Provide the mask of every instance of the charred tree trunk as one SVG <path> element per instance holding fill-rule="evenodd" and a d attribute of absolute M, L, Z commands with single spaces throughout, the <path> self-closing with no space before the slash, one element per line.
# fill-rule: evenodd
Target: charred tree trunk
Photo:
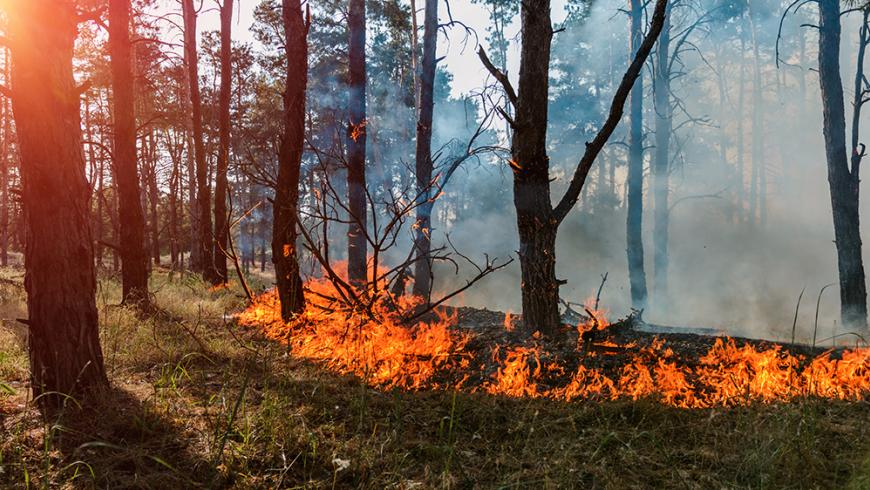
<path fill-rule="evenodd" d="M 844 326 L 866 328 L 867 322 L 866 287 L 862 257 L 859 221 L 859 178 L 860 158 L 849 168 L 845 136 L 845 115 L 842 82 L 840 74 L 839 51 L 841 29 L 839 4 L 837 0 L 819 0 L 819 73 L 823 111 L 823 126 L 832 206 L 835 237 L 838 259 L 841 308 L 841 319 Z"/>
<path fill-rule="evenodd" d="M 549 66 L 552 31 L 549 0 L 532 0 L 521 5 L 522 39 L 519 88 L 516 100 L 511 153 L 514 178 L 514 196 L 520 245 L 519 251 L 522 279 L 522 303 L 524 324 L 528 332 L 538 331 L 548 336 L 556 335 L 561 324 L 558 308 L 560 282 L 555 274 L 555 244 L 557 228 L 550 199 L 549 160 L 546 150 L 546 136 L 548 113 Z"/>
<path fill-rule="evenodd" d="M 433 202 L 431 192 L 433 165 L 431 151 L 434 102 L 434 83 L 436 68 L 436 49 L 438 25 L 437 0 L 426 0 L 424 27 L 422 68 L 421 66 L 416 147 L 416 177 L 420 203 L 417 209 L 415 246 L 417 257 L 415 266 L 413 294 L 429 301 L 432 286 L 431 229 Z"/>
<path fill-rule="evenodd" d="M 200 96 L 196 34 L 197 14 L 194 9 L 193 0 L 183 0 L 184 32 L 184 43 L 188 65 L 188 76 L 189 92 L 192 109 L 193 150 L 195 162 L 197 215 L 197 231 L 199 242 L 197 246 L 203 279 L 213 283 L 217 281 L 217 275 L 214 264 L 210 197 L 209 178 L 204 145 L 201 96 Z"/>
<path fill-rule="evenodd" d="M 137 160 L 134 82 L 132 63 L 132 44 L 129 36 L 131 0 L 109 0 L 109 47 L 111 55 L 114 131 L 114 173 L 117 180 L 121 267 L 123 301 L 134 304 L 148 301 L 148 286 L 147 255 L 144 247 L 145 235 L 145 220 L 141 204 Z"/>
<path fill-rule="evenodd" d="M 286 76 L 284 100 L 283 131 L 279 152 L 279 167 L 273 207 L 272 258 L 274 264 L 282 317 L 286 321 L 304 310 L 304 295 L 297 254 L 298 198 L 305 128 L 305 105 L 308 65 L 307 22 L 304 18 L 299 0 L 283 0 L 283 19 L 286 43 Z"/>
<path fill-rule="evenodd" d="M 26 217 L 25 261 L 26 269 L 25 285 L 28 296 L 29 353 L 33 393 L 42 409 L 49 412 L 62 406 L 66 395 L 76 396 L 80 402 L 88 391 L 108 386 L 99 339 L 98 318 L 95 300 L 96 280 L 89 208 L 90 191 L 85 177 L 80 115 L 80 95 L 73 78 L 73 48 L 77 32 L 75 4 L 69 1 L 49 2 L 17 2 L 6 10 L 9 19 L 8 34 L 14 61 L 12 71 L 12 99 L 21 158 L 22 200 Z"/>
<path fill-rule="evenodd" d="M 633 308 L 644 309 L 647 302 L 647 292 L 642 233 L 643 207 L 643 121 L 643 77 L 641 73 L 636 80 L 630 97 L 630 117 L 628 177 L 627 202 L 627 252 L 631 302 Z M 641 0 L 630 0 L 631 33 L 631 57 L 635 56 L 643 38 L 642 27 L 643 6 Z"/>
<path fill-rule="evenodd" d="M 349 0 L 348 24 L 349 40 L 349 111 L 347 147 L 347 172 L 349 223 L 347 238 L 348 242 L 348 277 L 352 284 L 363 285 L 367 280 L 367 230 L 366 155 L 367 126 L 366 103 L 366 9 L 364 0 Z"/>
<path fill-rule="evenodd" d="M 226 282 L 228 278 L 227 267 L 227 257 L 229 229 L 229 220 L 227 204 L 229 154 L 230 150 L 230 106 L 232 91 L 231 39 L 233 0 L 223 0 L 220 13 L 221 21 L 221 47 L 220 60 L 221 82 L 219 98 L 219 147 L 215 180 L 215 191 L 214 214 L 215 236 L 213 253 L 216 275 L 215 282 Z"/>
<path fill-rule="evenodd" d="M 657 56 L 654 85 L 654 104 L 656 116 L 655 136 L 656 140 L 655 159 L 653 169 L 654 224 L 653 232 L 654 254 L 654 301 L 661 308 L 667 308 L 668 272 L 669 196 L 670 144 L 673 126 L 670 93 L 670 20 L 666 18 L 664 27 L 658 41 Z"/>
<path fill-rule="evenodd" d="M 667 0 L 657 0 L 649 32 L 640 44 L 616 92 L 606 121 L 593 140 L 588 142 L 567 189 L 555 209 L 550 202 L 549 160 L 546 151 L 546 133 L 548 109 L 549 58 L 553 30 L 551 25 L 549 0 L 530 0 L 521 4 L 522 38 L 519 91 L 515 92 L 506 74 L 496 68 L 480 48 L 479 55 L 485 66 L 502 85 L 508 98 L 515 108 L 515 120 L 504 110 L 502 114 L 512 127 L 512 158 L 509 162 L 514 176 L 514 198 L 520 242 L 519 257 L 522 275 L 521 285 L 524 327 L 530 332 L 537 330 L 551 337 L 559 332 L 561 323 L 558 309 L 560 280 L 555 276 L 555 248 L 558 226 L 576 205 L 593 164 L 622 117 L 624 105 L 664 24 Z"/>

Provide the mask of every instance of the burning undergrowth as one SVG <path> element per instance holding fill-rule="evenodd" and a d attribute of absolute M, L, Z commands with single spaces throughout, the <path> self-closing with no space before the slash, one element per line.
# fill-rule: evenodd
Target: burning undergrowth
<path fill-rule="evenodd" d="M 567 328 L 558 339 L 545 339 L 536 334 L 530 336 L 515 326 L 517 318 L 500 313 L 468 308 L 442 308 L 414 322 L 407 322 L 400 312 L 413 311 L 413 299 L 394 300 L 388 295 L 370 304 L 365 313 L 350 314 L 330 307 L 329 281 L 312 279 L 307 286 L 311 298 L 304 314 L 291 323 L 282 322 L 276 293 L 266 292 L 238 318 L 242 325 L 262 330 L 267 337 L 287 344 L 294 356 L 314 361 L 334 372 L 358 376 L 370 386 L 387 389 L 454 389 L 515 397 L 547 398 L 566 401 L 652 398 L 671 406 L 690 408 L 743 405 L 755 402 L 783 402 L 806 396 L 857 401 L 870 395 L 870 348 L 824 351 L 745 339 L 707 337 L 689 334 L 649 334 L 632 330 L 632 318 L 609 325 L 603 312 L 591 310 L 576 328 Z"/>

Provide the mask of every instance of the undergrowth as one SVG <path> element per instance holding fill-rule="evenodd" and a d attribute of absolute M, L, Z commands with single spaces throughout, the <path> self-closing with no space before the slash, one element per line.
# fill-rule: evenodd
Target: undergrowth
<path fill-rule="evenodd" d="M 0 486 L 15 488 L 677 488 L 870 488 L 870 404 L 813 400 L 727 409 L 683 410 L 648 402 L 565 403 L 450 392 L 375 391 L 351 377 L 340 377 L 293 357 L 283 347 L 234 326 L 233 316 L 244 304 L 236 286 L 214 292 L 193 276 L 155 272 L 151 282 L 156 310 L 146 317 L 119 305 L 119 286 L 112 277 L 101 278 L 98 296 L 104 354 L 113 389 L 80 408 L 73 402 L 65 413 L 53 420 L 43 420 L 28 398 L 24 332 L 14 319 L 26 315 L 20 270 L 1 270 L 0 275 L 0 382 L 9 389 L 0 388 Z"/>

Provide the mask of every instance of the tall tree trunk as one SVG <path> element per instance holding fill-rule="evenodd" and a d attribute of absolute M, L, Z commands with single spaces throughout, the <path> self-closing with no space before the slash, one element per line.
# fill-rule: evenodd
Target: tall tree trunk
<path fill-rule="evenodd" d="M 763 116 L 764 104 L 762 79 L 757 30 L 751 9 L 749 14 L 749 21 L 751 37 L 753 48 L 753 89 L 752 138 L 750 204 L 750 218 L 753 223 L 757 222 L 763 225 L 766 221 L 766 170 L 764 160 L 764 131 Z"/>
<path fill-rule="evenodd" d="M 644 170 L 643 139 L 643 78 L 642 73 L 636 80 L 631 93 L 630 104 L 630 117 L 628 177 L 627 204 L 627 252 L 631 302 L 633 308 L 640 309 L 646 308 L 647 292 L 642 233 L 643 207 L 643 174 Z M 643 6 L 641 0 L 630 0 L 631 36 L 631 58 L 635 56 L 643 38 L 642 27 Z"/>
<path fill-rule="evenodd" d="M 146 157 L 148 170 L 146 175 L 148 192 L 149 211 L 150 217 L 149 221 L 150 235 L 151 255 L 154 265 L 160 265 L 161 259 L 159 212 L 159 206 L 160 194 L 157 179 L 157 146 L 153 130 L 148 133 L 148 143 L 147 147 L 149 150 Z"/>
<path fill-rule="evenodd" d="M 726 179 L 730 183 L 734 175 L 729 165 L 728 152 L 729 140 L 729 136 L 725 128 L 725 115 L 728 114 L 728 85 L 726 81 L 725 69 L 727 62 L 724 58 L 725 54 L 724 50 L 720 47 L 716 54 L 717 64 L 717 81 L 719 101 L 720 119 L 719 144 L 720 158 L 723 172 L 728 176 Z M 729 223 L 734 223 L 736 215 L 734 206 L 732 202 L 726 208 L 726 216 Z"/>
<path fill-rule="evenodd" d="M 215 192 L 214 215 L 215 237 L 213 254 L 216 274 L 216 282 L 224 282 L 228 280 L 227 265 L 227 259 L 229 228 L 229 219 L 227 206 L 228 174 L 230 146 L 230 105 L 232 93 L 231 36 L 232 22 L 233 0 L 223 0 L 220 13 L 221 21 L 221 47 L 220 60 L 221 82 L 219 98 L 219 147 L 215 180 Z"/>
<path fill-rule="evenodd" d="M 367 245 L 366 230 L 367 226 L 366 165 L 367 116 L 366 111 L 366 15 L 365 0 L 349 0 L 348 24 L 349 40 L 349 112 L 347 150 L 347 173 L 349 221 L 348 232 L 348 277 L 352 284 L 359 285 L 365 284 L 367 280 Z"/>
<path fill-rule="evenodd" d="M 98 316 L 95 299 L 96 281 L 89 207 L 90 190 L 86 181 L 80 118 L 80 94 L 73 77 L 73 49 L 77 32 L 75 4 L 71 1 L 16 2 L 7 8 L 9 40 L 13 57 L 12 80 L 13 108 L 21 158 L 22 200 L 26 217 L 25 263 L 26 267 L 25 286 L 28 297 L 29 353 L 33 393 L 42 409 L 49 412 L 62 406 L 67 394 L 81 401 L 89 390 L 108 386 L 99 339 Z"/>
<path fill-rule="evenodd" d="M 111 56 L 114 132 L 114 173 L 116 177 L 119 209 L 120 252 L 123 302 L 136 303 L 148 301 L 148 285 L 147 256 L 144 248 L 145 232 L 145 222 L 140 197 L 139 178 L 137 166 L 136 131 L 134 83 L 132 60 L 132 46 L 130 38 L 130 0 L 109 0 L 109 47 Z"/>
<path fill-rule="evenodd" d="M 845 136 L 845 124 L 844 97 L 839 63 L 840 45 L 840 9 L 838 0 L 819 0 L 819 42 L 818 61 L 823 113 L 823 128 L 833 215 L 835 238 L 838 260 L 841 308 L 841 321 L 844 326 L 866 328 L 867 322 L 866 287 L 861 250 L 859 215 L 859 164 L 849 168 Z"/>
<path fill-rule="evenodd" d="M 434 104 L 434 83 L 436 68 L 436 50 L 438 25 L 437 0 L 426 0 L 424 27 L 422 65 L 421 69 L 416 146 L 416 169 L 417 191 L 419 195 L 420 203 L 417 209 L 415 246 L 417 256 L 413 294 L 422 297 L 428 302 L 432 285 L 431 240 L 431 228 L 433 203 L 431 193 L 431 183 L 433 171 L 433 163 L 431 153 L 432 131 Z"/>
<path fill-rule="evenodd" d="M 511 150 L 514 181 L 514 199 L 520 243 L 519 256 L 521 266 L 523 322 L 528 332 L 538 331 L 551 337 L 557 333 L 561 323 L 558 307 L 560 283 L 555 275 L 555 244 L 557 228 L 550 198 L 549 173 L 549 160 L 546 150 L 546 136 L 548 113 L 549 66 L 552 31 L 550 12 L 550 0 L 531 0 L 521 4 L 522 38 L 520 73 Z"/>
<path fill-rule="evenodd" d="M 746 201 L 745 182 L 745 125 L 744 121 L 745 111 L 745 91 L 746 87 L 745 50 L 745 27 L 741 27 L 740 42 L 741 42 L 738 90 L 737 125 L 737 183 L 738 187 L 737 194 L 737 198 L 738 204 L 737 209 L 739 221 L 744 223 L 749 222 L 745 208 Z"/>
<path fill-rule="evenodd" d="M 654 248 L 654 301 L 661 308 L 667 308 L 668 284 L 668 255 L 669 205 L 670 142 L 672 134 L 672 111 L 670 95 L 670 19 L 667 15 L 663 29 L 658 41 L 656 69 L 654 84 L 654 102 L 656 117 L 655 136 L 656 140 L 655 159 L 653 170 L 654 222 L 653 236 Z"/>
<path fill-rule="evenodd" d="M 622 117 L 624 106 L 663 27 L 668 0 L 657 0 L 648 35 L 637 46 L 636 53 L 615 94 L 606 120 L 592 141 L 588 142 L 565 193 L 554 209 L 550 200 L 549 159 L 546 152 L 546 135 L 548 108 L 549 59 L 553 31 L 551 21 L 549 0 L 530 0 L 521 4 L 522 38 L 519 90 L 515 92 L 506 74 L 498 70 L 480 48 L 479 56 L 486 67 L 502 85 L 516 111 L 516 118 L 506 117 L 513 130 L 510 166 L 514 176 L 514 198 L 520 242 L 518 254 L 522 273 L 521 285 L 524 327 L 529 331 L 537 330 L 550 337 L 558 333 L 561 323 L 558 310 L 560 281 L 555 276 L 555 246 L 558 226 L 576 205 L 593 164 Z"/>
<path fill-rule="evenodd" d="M 180 269 L 179 244 L 178 234 L 179 228 L 178 198 L 180 191 L 180 163 L 181 153 L 170 139 L 169 135 L 171 130 L 167 130 L 166 135 L 168 143 L 170 147 L 170 155 L 172 163 L 172 167 L 169 185 L 169 237 L 171 269 L 174 271 Z"/>
<path fill-rule="evenodd" d="M 272 253 L 282 317 L 286 322 L 304 310 L 305 302 L 297 254 L 298 198 L 305 129 L 305 116 L 308 64 L 308 47 L 307 42 L 308 26 L 302 12 L 300 0 L 283 0 L 283 21 L 285 32 L 286 74 L 284 99 L 283 132 L 279 150 L 279 166 L 273 206 Z"/>
<path fill-rule="evenodd" d="M 184 42 L 188 67 L 188 76 L 189 92 L 192 109 L 193 150 L 195 163 L 197 206 L 197 223 L 199 243 L 197 244 L 202 274 L 205 281 L 216 282 L 217 278 L 212 250 L 213 246 L 209 180 L 204 143 L 201 96 L 200 96 L 196 34 L 197 14 L 194 9 L 193 0 L 182 0 L 184 23 Z"/>
<path fill-rule="evenodd" d="M 10 138 L 11 138 L 9 121 L 11 116 L 8 97 L 4 97 L 0 103 L 2 107 L 2 141 L 0 148 L 0 182 L 0 214 L 0 265 L 4 266 L 8 265 L 10 215 L 9 210 L 10 206 L 9 181 L 11 177 Z M 5 84 L 9 84 L 9 75 L 11 66 L 8 48 L 2 48 L 4 66 L 3 71 L 4 75 L 3 80 Z"/>

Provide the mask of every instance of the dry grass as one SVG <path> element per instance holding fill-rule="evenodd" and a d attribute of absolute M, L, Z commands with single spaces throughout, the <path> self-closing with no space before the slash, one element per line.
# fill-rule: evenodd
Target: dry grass
<path fill-rule="evenodd" d="M 41 420 L 26 399 L 26 359 L 15 334 L 0 333 L 0 381 L 19 383 L 14 395 L 0 396 L 0 487 L 164 488 L 706 488 L 870 488 L 870 404 L 817 401 L 715 410 L 680 410 L 652 402 L 564 403 L 446 392 L 380 392 L 366 388 L 355 378 L 339 377 L 287 355 L 282 347 L 236 330 L 224 316 L 242 305 L 237 290 L 211 292 L 195 278 L 171 278 L 161 271 L 152 280 L 156 303 L 164 312 L 143 320 L 129 309 L 117 307 L 118 287 L 112 280 L 102 280 L 99 296 L 105 354 L 114 389 L 80 410 L 71 410 L 59 420 Z M 21 298 L 0 287 L 4 312 L 21 306 Z"/>

